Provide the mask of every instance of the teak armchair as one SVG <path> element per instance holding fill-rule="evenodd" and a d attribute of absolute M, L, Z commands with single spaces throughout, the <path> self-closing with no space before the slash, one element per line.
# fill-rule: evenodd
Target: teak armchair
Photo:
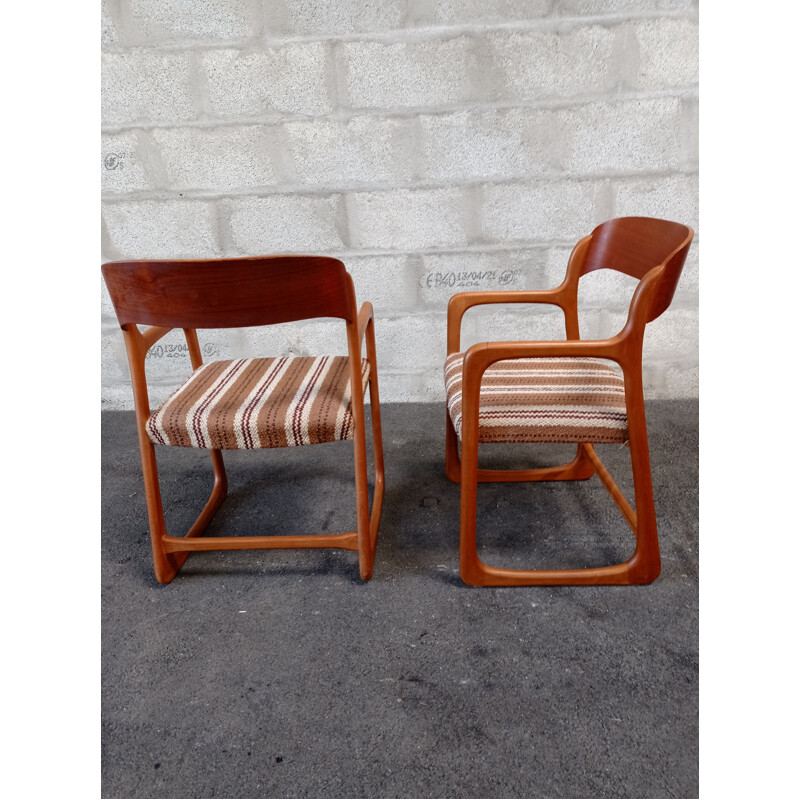
<path fill-rule="evenodd" d="M 661 570 L 647 436 L 642 381 L 642 350 L 645 325 L 662 314 L 671 302 L 694 233 L 683 224 L 649 218 L 631 217 L 609 220 L 579 241 L 571 253 L 564 281 L 555 289 L 542 291 L 472 292 L 452 296 L 448 308 L 445 380 L 447 392 L 446 473 L 450 480 L 461 483 L 460 534 L 460 573 L 465 583 L 482 586 L 561 584 L 637 584 L 653 582 Z M 477 482 L 564 480 L 584 480 L 596 473 L 636 535 L 635 553 L 624 564 L 580 569 L 528 570 L 498 568 L 484 563 L 478 558 L 476 535 Z M 547 303 L 559 306 L 565 315 L 566 341 L 483 342 L 460 353 L 460 331 L 463 314 L 472 306 L 496 303 Z M 607 340 L 580 340 L 577 304 L 578 280 L 589 271 L 609 268 L 639 279 L 623 329 Z M 522 470 L 478 469 L 478 443 L 491 442 L 577 442 L 577 454 L 571 462 L 559 467 Z M 593 442 L 629 443 L 634 483 L 635 511 L 629 504 L 594 451 Z M 614 360 L 621 368 L 622 376 L 600 359 Z"/>
<path fill-rule="evenodd" d="M 262 257 L 207 260 L 111 262 L 101 268 L 124 336 L 130 368 L 156 579 L 162 583 L 170 583 L 191 551 L 292 548 L 339 548 L 358 551 L 360 578 L 371 578 L 384 489 L 384 472 L 373 313 L 372 305 L 365 302 L 357 313 L 353 281 L 342 262 L 332 258 L 303 256 Z M 300 445 L 354 439 L 357 531 L 337 534 L 215 537 L 200 538 L 227 494 L 227 480 L 221 450 Z M 196 329 L 261 326 L 319 317 L 341 318 L 346 322 L 348 356 L 263 358 L 203 363 Z M 209 448 L 215 477 L 210 499 L 184 538 L 166 534 L 154 444 Z M 145 372 L 145 357 L 150 347 L 173 328 L 183 328 L 194 372 L 186 382 L 151 415 Z M 364 402 L 365 384 L 369 383 L 375 468 L 375 486 L 371 513 L 369 509 Z M 360 355 L 365 335 L 367 360 Z"/>

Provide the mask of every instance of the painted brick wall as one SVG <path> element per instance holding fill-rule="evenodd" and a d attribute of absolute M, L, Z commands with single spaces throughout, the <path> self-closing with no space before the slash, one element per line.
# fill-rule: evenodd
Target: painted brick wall
<path fill-rule="evenodd" d="M 383 397 L 386 401 L 442 401 L 446 299 L 460 289 L 549 288 L 561 281 L 571 245 L 605 219 L 625 215 L 658 215 L 692 225 L 697 235 L 672 308 L 647 329 L 645 378 L 648 397 L 694 397 L 698 392 L 698 7 L 691 0 L 119 0 L 102 3 L 102 102 L 103 260 L 140 257 L 206 257 L 298 252 L 334 255 L 348 264 L 359 298 L 374 303 Z M 342 323 L 306 322 L 281 327 L 200 333 L 207 358 L 346 352 Z M 470 311 L 465 318 L 465 345 L 492 338 L 560 338 L 559 312 L 500 308 Z M 581 285 L 582 336 L 609 336 L 622 327 L 633 281 L 600 271 L 587 276 Z M 102 286 L 103 404 L 114 409 L 133 407 L 124 348 L 107 292 Z M 147 364 L 154 402 L 160 401 L 189 371 L 180 333 L 174 331 L 153 350 Z"/>

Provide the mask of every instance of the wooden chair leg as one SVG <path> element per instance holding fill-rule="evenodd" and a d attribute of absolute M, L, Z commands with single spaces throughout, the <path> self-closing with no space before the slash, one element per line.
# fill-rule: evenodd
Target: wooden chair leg
<path fill-rule="evenodd" d="M 166 529 L 156 463 L 155 449 L 149 439 L 144 444 L 139 438 L 146 500 L 155 574 L 158 582 L 164 584 L 171 582 L 189 555 L 189 551 L 179 552 L 168 552 L 165 548 Z M 208 526 L 227 495 L 227 479 L 221 452 L 217 450 L 210 450 L 215 479 L 211 494 L 202 511 L 186 535 L 186 539 L 201 536 Z"/>
<path fill-rule="evenodd" d="M 633 397 L 628 409 L 628 423 L 636 514 L 635 519 L 636 550 L 628 562 L 630 583 L 641 584 L 651 583 L 660 575 L 661 563 L 657 529 L 643 397 Z"/>
<path fill-rule="evenodd" d="M 366 460 L 366 440 L 363 412 L 355 421 L 354 442 L 354 451 L 358 548 L 359 558 L 359 569 L 362 580 L 369 580 L 372 574 L 374 553 L 370 545 L 370 537 L 368 483 Z"/>
<path fill-rule="evenodd" d="M 497 568 L 486 564 L 478 558 L 476 526 L 477 487 L 482 471 L 478 469 L 478 433 L 477 416 L 468 424 L 467 409 L 475 409 L 477 396 L 469 401 L 464 395 L 465 427 L 460 467 L 461 480 L 460 537 L 460 571 L 463 582 L 475 586 L 567 585 L 583 585 L 648 583 L 656 578 L 660 567 L 643 403 L 634 397 L 629 409 L 629 428 L 637 513 L 632 511 L 594 452 L 592 445 L 579 445 L 575 460 L 561 469 L 584 473 L 590 468 L 592 473 L 599 472 L 602 481 L 636 533 L 637 545 L 634 555 L 625 563 L 595 568 L 551 570 L 524 570 Z M 498 476 L 506 471 L 492 471 Z M 503 480 L 493 476 L 486 480 Z"/>
<path fill-rule="evenodd" d="M 374 372 L 374 381 L 371 377 L 369 382 L 373 447 L 375 476 L 375 486 L 373 500 L 373 505 L 370 517 L 370 546 L 373 560 L 376 547 L 378 531 L 381 516 L 385 484 L 384 457 L 382 439 L 382 428 L 380 412 L 380 406 L 377 377 L 377 368 Z"/>
<path fill-rule="evenodd" d="M 458 450 L 458 437 L 451 419 L 449 411 L 445 405 L 446 424 L 445 465 L 446 478 L 455 483 L 461 483 L 461 465 Z"/>
<path fill-rule="evenodd" d="M 603 584 L 629 584 L 629 568 L 627 563 L 597 568 L 553 570 L 522 570 L 493 567 L 481 561 L 477 554 L 476 520 L 478 474 L 477 444 L 471 447 L 466 445 L 462 447 L 462 462 L 460 540 L 460 574 L 465 583 L 475 586 L 572 585 Z"/>
<path fill-rule="evenodd" d="M 358 533 L 359 571 L 362 580 L 369 580 L 373 572 L 378 530 L 382 509 L 385 481 L 377 365 L 376 358 L 373 323 L 370 321 L 367 328 L 367 354 L 370 364 L 369 385 L 375 477 L 375 486 L 371 513 L 368 506 L 368 482 L 366 462 L 366 439 L 364 415 L 362 403 L 360 415 L 354 412 L 356 427 L 354 439 Z"/>

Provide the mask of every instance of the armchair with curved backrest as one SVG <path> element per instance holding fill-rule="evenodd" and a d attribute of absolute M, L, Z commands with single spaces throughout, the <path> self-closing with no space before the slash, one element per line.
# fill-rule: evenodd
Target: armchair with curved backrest
<path fill-rule="evenodd" d="M 206 260 L 110 262 L 101 268 L 124 336 L 131 374 L 156 580 L 170 583 L 191 551 L 208 550 L 299 548 L 339 548 L 358 551 L 361 579 L 371 578 L 384 489 L 384 471 L 372 304 L 364 303 L 358 312 L 353 282 L 343 263 L 332 258 L 301 255 Z M 357 531 L 325 535 L 201 537 L 227 493 L 227 480 L 221 450 L 293 446 L 354 439 Z M 196 330 L 259 326 L 320 317 L 340 318 L 346 322 L 348 356 L 259 358 L 203 363 Z M 185 537 L 167 535 L 157 474 L 155 445 L 209 448 L 215 477 L 212 495 Z M 154 413 L 150 411 L 144 361 L 150 347 L 173 328 L 183 328 L 194 372 Z M 369 384 L 376 477 L 372 511 L 369 507 L 364 402 L 364 390 Z M 360 357 L 365 334 L 367 359 Z"/>
<path fill-rule="evenodd" d="M 445 379 L 447 394 L 446 473 L 450 480 L 461 483 L 460 568 L 462 579 L 472 585 L 600 584 L 636 584 L 652 582 L 661 572 L 646 426 L 642 378 L 642 350 L 645 325 L 660 316 L 670 304 L 694 234 L 691 227 L 654 218 L 630 217 L 609 220 L 579 241 L 571 253 L 564 282 L 550 291 L 469 292 L 451 296 L 448 309 Z M 478 557 L 476 535 L 477 482 L 587 479 L 597 473 L 637 537 L 635 551 L 626 562 L 612 566 L 557 570 L 524 570 L 497 568 L 484 563 Z M 460 330 L 463 313 L 472 306 L 495 303 L 547 303 L 559 306 L 565 315 L 566 341 L 483 342 L 460 353 Z M 625 325 L 617 335 L 605 340 L 580 340 L 577 301 L 579 278 L 591 271 L 604 268 L 616 270 L 638 279 Z M 478 469 L 478 444 L 484 442 L 577 442 L 577 454 L 570 463 L 559 467 L 524 470 Z M 595 452 L 594 442 L 630 443 L 636 511 L 630 506 Z M 617 362 L 621 374 L 602 360 Z"/>

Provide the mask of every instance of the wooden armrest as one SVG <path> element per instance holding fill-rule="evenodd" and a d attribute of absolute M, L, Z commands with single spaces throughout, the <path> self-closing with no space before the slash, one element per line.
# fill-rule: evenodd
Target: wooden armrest
<path fill-rule="evenodd" d="M 359 342 L 362 342 L 369 321 L 374 319 L 374 312 L 372 304 L 369 302 L 362 303 L 362 305 L 358 315 L 357 328 Z"/>
<path fill-rule="evenodd" d="M 447 314 L 447 354 L 459 351 L 461 323 L 464 313 L 470 308 L 477 305 L 508 303 L 536 303 L 557 305 L 567 314 L 564 284 L 554 289 L 541 291 L 526 291 L 466 292 L 454 294 L 449 300 Z"/>
<path fill-rule="evenodd" d="M 469 308 L 476 305 L 503 303 L 540 303 L 561 305 L 563 294 L 561 286 L 551 290 L 531 291 L 498 291 L 464 292 L 451 296 L 448 306 L 448 315 L 451 310 L 455 313 L 463 313 Z"/>

